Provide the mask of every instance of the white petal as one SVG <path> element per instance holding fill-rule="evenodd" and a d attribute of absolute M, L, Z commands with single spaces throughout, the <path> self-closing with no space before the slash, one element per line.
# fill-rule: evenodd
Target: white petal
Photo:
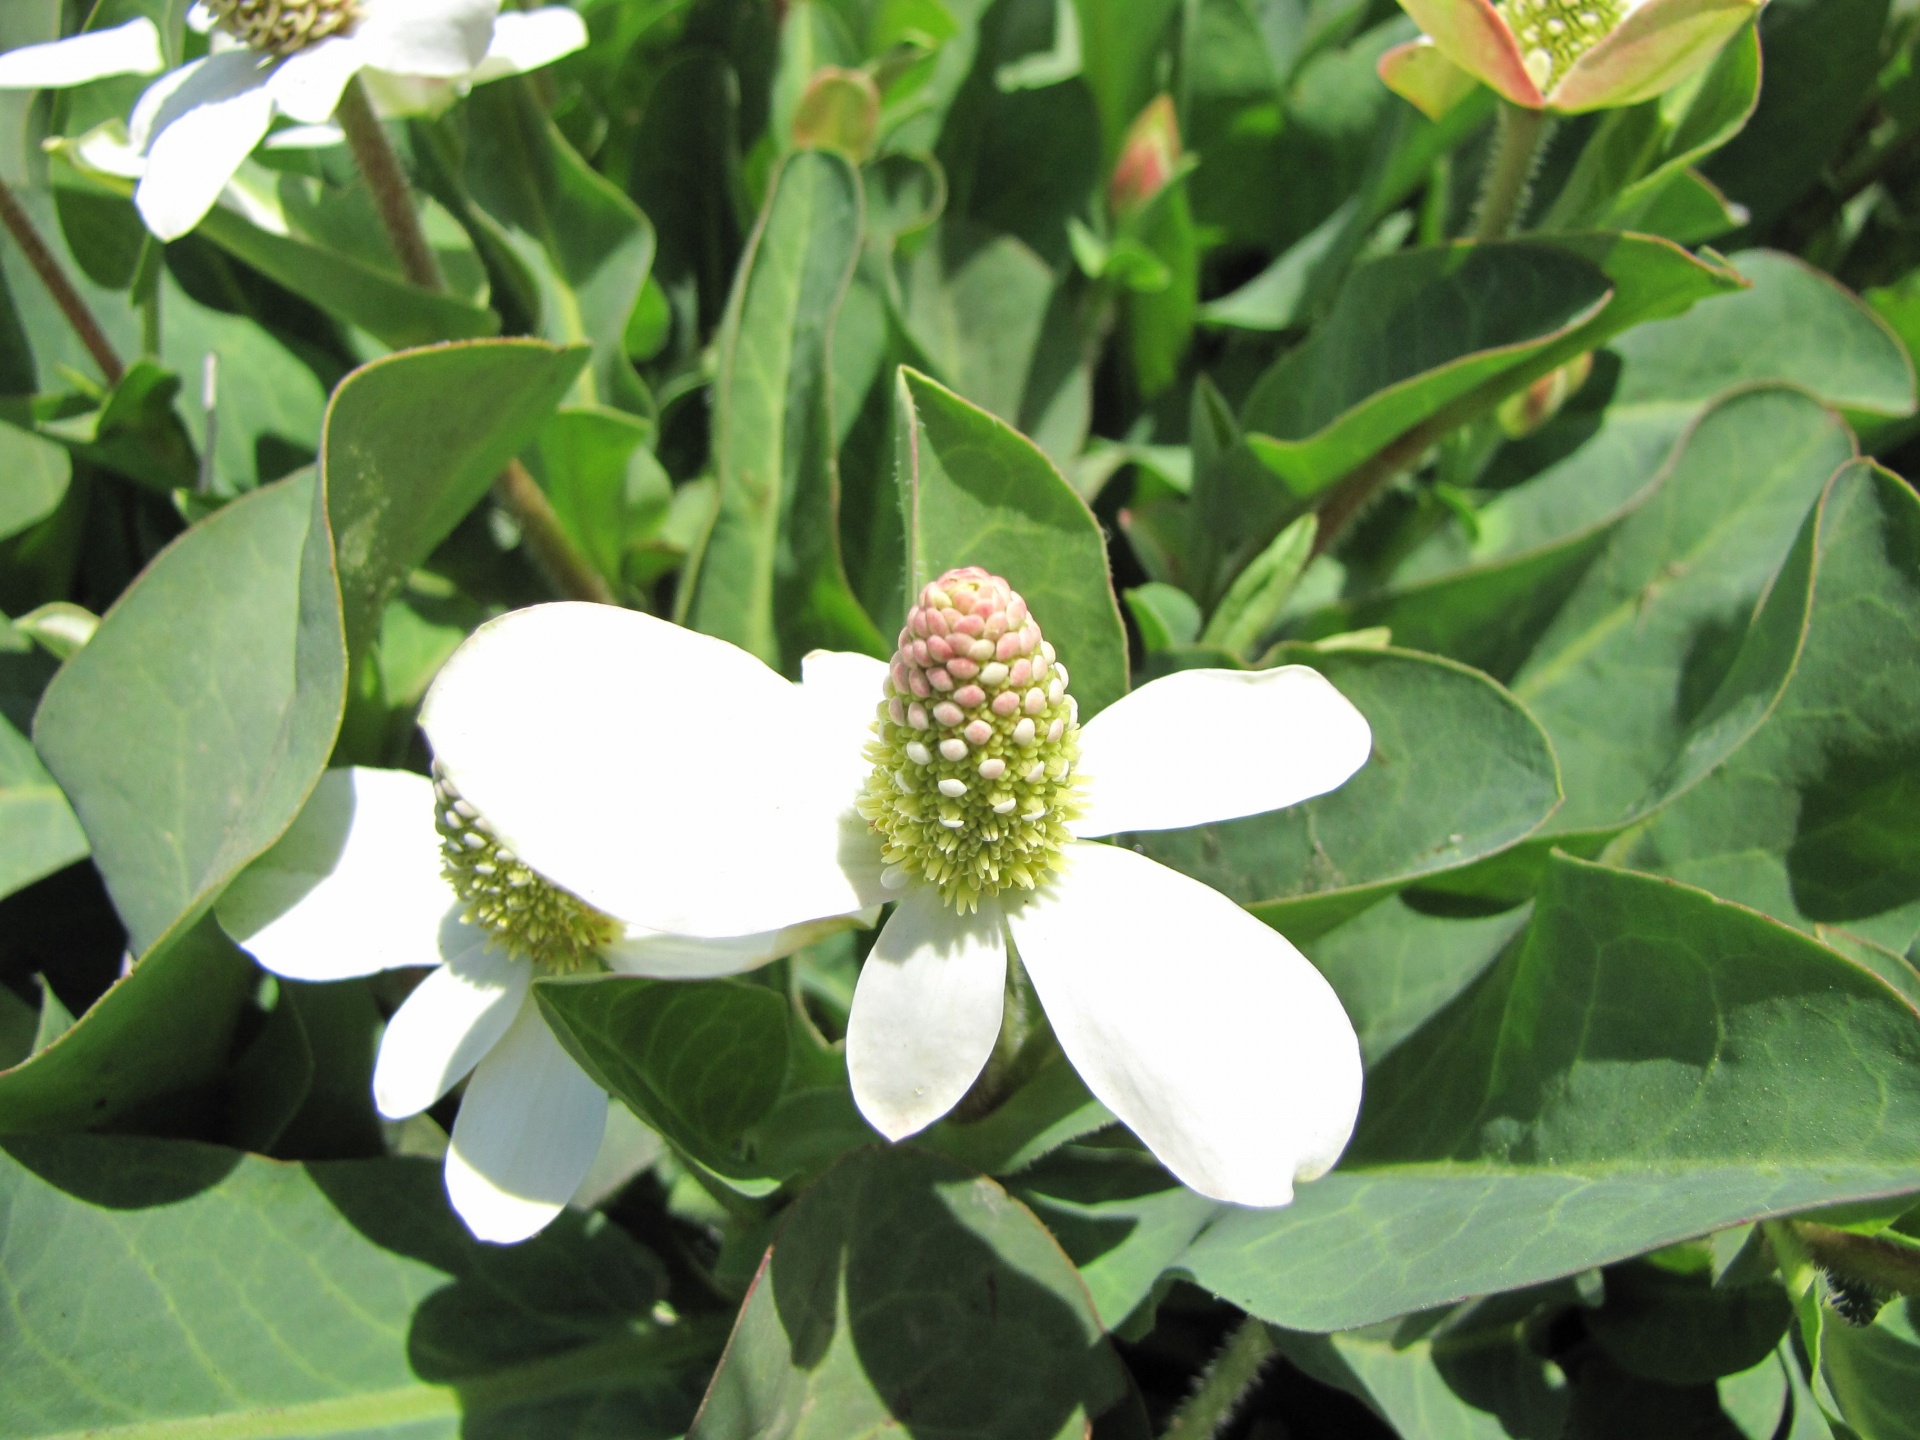
<path fill-rule="evenodd" d="M 845 754 L 862 749 L 865 731 L 829 736 L 802 691 L 738 648 L 643 614 L 609 606 L 562 602 L 514 612 L 480 627 L 443 667 L 423 703 L 421 722 L 450 781 L 528 865 L 609 915 L 650 930 L 711 938 L 756 934 L 826 917 L 850 914 L 889 898 L 879 887 L 878 843 L 861 824 L 842 825 L 857 794 Z"/>
<path fill-rule="evenodd" d="M 450 915 L 442 945 L 447 961 L 429 974 L 394 1014 L 382 1039 L 373 1080 L 374 1097 L 380 1113 L 390 1119 L 402 1119 L 420 1112 L 442 1097 L 497 1044 L 523 1005 L 532 974 L 531 964 L 490 943 L 486 933 Z"/>
<path fill-rule="evenodd" d="M 1357 1038 L 1332 988 L 1291 944 L 1220 894 L 1133 852 L 1113 846 L 1078 844 L 1070 848 L 1066 870 L 1049 888 L 1006 907 L 1014 942 L 1062 1047 L 1089 1088 L 1185 1185 L 1214 1199 L 1270 1207 L 1289 1202 L 1295 1181 L 1315 1178 L 1333 1165 L 1351 1134 L 1360 1101 L 1362 1074 Z"/>
<path fill-rule="evenodd" d="M 469 84 L 477 84 L 540 68 L 586 46 L 589 35 L 584 21 L 577 11 L 565 6 L 551 6 L 529 11 L 502 12 L 494 24 L 492 40 L 483 59 L 466 78 Z"/>
<path fill-rule="evenodd" d="M 302 50 L 276 67 L 268 82 L 268 90 L 280 112 L 307 125 L 319 125 L 331 119 L 347 82 L 367 63 L 364 48 L 357 36 L 334 35 Z"/>
<path fill-rule="evenodd" d="M 705 939 L 654 932 L 631 926 L 624 937 L 600 948 L 599 955 L 614 970 L 627 975 L 672 979 L 708 979 L 742 973 L 783 957 L 846 928 L 869 928 L 878 921 L 878 906 L 853 915 L 823 919 L 760 934 L 716 939 Z"/>
<path fill-rule="evenodd" d="M 1006 972 L 1006 951 L 1002 915 L 997 902 L 984 902 L 977 914 L 963 915 L 943 901 L 934 887 L 919 884 L 907 892 L 881 932 L 859 975 L 848 1025 L 846 1056 L 854 1097 L 864 1117 L 891 1140 L 900 1140 L 942 1117 L 967 1093 L 989 1059 L 1001 1026 Z"/>
<path fill-rule="evenodd" d="M 267 150 L 305 150 L 329 148 L 346 143 L 344 133 L 336 124 L 325 123 L 294 125 L 278 130 L 269 135 L 264 146 Z"/>
<path fill-rule="evenodd" d="M 127 141 L 125 129 L 117 119 L 96 126 L 75 142 L 69 156 L 82 168 L 125 179 L 136 179 L 145 172 L 145 158 Z"/>
<path fill-rule="evenodd" d="M 152 137 L 146 148 L 147 170 L 135 193 L 135 202 L 149 230 L 161 240 L 173 240 L 190 231 L 214 204 L 221 191 L 266 132 L 274 109 L 265 85 L 267 74 L 251 52 L 230 52 L 201 61 L 191 77 L 166 97 L 152 121 Z"/>
<path fill-rule="evenodd" d="M 354 39 L 364 46 L 368 64 L 397 74 L 453 77 L 466 74 L 482 61 L 490 45 L 500 0 L 361 0 Z"/>
<path fill-rule="evenodd" d="M 61 40 L 17 48 L 0 55 L 0 89 L 58 88 L 83 84 L 104 77 L 127 74 L 155 74 L 165 68 L 158 30 L 150 19 L 142 17 L 110 29 L 80 34 Z"/>
<path fill-rule="evenodd" d="M 391 968 L 434 964 L 441 958 L 441 926 L 459 902 L 442 874 L 431 783 L 410 772 L 357 768 L 327 771 L 285 836 L 238 875 L 216 902 L 215 913 L 221 927 L 267 969 L 296 980 L 335 980 Z"/>
<path fill-rule="evenodd" d="M 195 61 L 165 74 L 145 88 L 130 115 L 127 124 L 129 142 L 143 157 L 151 140 L 155 122 L 162 108 L 173 95 L 189 82 L 203 65 L 205 61 Z"/>
<path fill-rule="evenodd" d="M 362 72 L 362 83 L 376 115 L 383 120 L 413 116 L 435 117 L 450 107 L 460 97 L 462 82 L 443 78 L 395 75 L 370 67 Z"/>
<path fill-rule="evenodd" d="M 523 1004 L 506 1033 L 479 1064 L 461 1102 L 446 1159 L 445 1178 L 451 1201 L 477 1239 L 512 1244 L 538 1232 L 559 1212 L 589 1172 L 605 1128 L 607 1096 L 579 1068 L 555 1040 L 535 1004 Z"/>
<path fill-rule="evenodd" d="M 1317 671 L 1301 665 L 1260 671 L 1195 670 L 1179 672 L 1153 681 L 1111 705 L 1082 727 L 1080 772 L 1086 779 L 1087 813 L 1073 826 L 1076 834 L 1092 837 L 1136 830 L 1172 829 L 1245 816 L 1288 806 L 1337 788 L 1368 760 L 1372 732 L 1361 713 Z"/>
<path fill-rule="evenodd" d="M 209 7 L 201 0 L 196 0 L 188 9 L 186 16 L 186 26 L 196 33 L 204 35 L 210 33 L 217 23 L 217 18 Z"/>

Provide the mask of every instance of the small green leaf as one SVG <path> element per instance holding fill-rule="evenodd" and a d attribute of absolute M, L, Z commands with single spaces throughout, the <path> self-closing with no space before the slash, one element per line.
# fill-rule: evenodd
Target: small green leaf
<path fill-rule="evenodd" d="M 1526 938 L 1372 1072 L 1359 1129 L 1339 1170 L 1301 1189 L 1288 1209 L 1232 1213 L 1205 1232 L 1181 1264 L 1200 1284 L 1272 1321 L 1305 1330 L 1343 1329 L 1473 1295 L 1540 1282 L 1716 1229 L 1809 1207 L 1920 1190 L 1920 1013 L 1881 981 L 1794 930 L 1685 886 L 1559 857 L 1549 864 Z"/>
<path fill-rule="evenodd" d="M 1189 647 L 1195 643 L 1199 635 L 1201 616 L 1198 605 L 1185 591 L 1162 582 L 1151 582 L 1128 589 L 1123 597 L 1140 631 L 1143 645 L 1149 653 Z"/>
<path fill-rule="evenodd" d="M 1289 525 L 1238 575 L 1207 622 L 1199 643 L 1246 658 L 1274 625 L 1310 559 L 1317 530 L 1317 518 L 1309 513 Z"/>
<path fill-rule="evenodd" d="M 77 813 L 137 956 L 204 911 L 230 876 L 271 844 L 294 819 L 325 766 L 342 713 L 346 661 L 340 599 L 322 489 L 305 473 L 242 496 L 181 536 L 158 557 L 107 613 L 92 640 L 55 676 L 36 714 L 34 742 Z"/>
<path fill-rule="evenodd" d="M 30 743 L 4 719 L 0 719 L 0 896 L 7 895 L 87 855 L 88 841 L 63 792 L 46 770 Z"/>
<path fill-rule="evenodd" d="M 327 412 L 321 459 L 344 608 L 347 641 L 356 667 L 376 632 L 384 606 L 407 576 L 476 504 L 504 464 L 534 437 L 587 359 L 583 347 L 564 349 L 516 338 L 451 344 L 386 357 L 354 371 L 337 387 Z"/>
<path fill-rule="evenodd" d="M 959 1440 L 1066 1440 L 1115 1410 L 1113 1434 L 1145 1436 L 1144 1420 L 1129 1414 L 1130 1386 L 1071 1263 L 1035 1217 L 992 1182 L 941 1159 L 902 1148 L 858 1152 L 827 1173 L 788 1212 L 756 1277 L 688 1440 L 870 1435 L 898 1429 Z"/>
<path fill-rule="evenodd" d="M 1112 592 L 1104 543 L 1096 518 L 1042 452 L 1010 427 L 915 371 L 903 366 L 899 373 L 896 477 L 908 536 L 908 594 L 950 568 L 975 564 L 1004 577 L 1021 593 L 1070 672 L 1083 719 L 1089 718 L 1127 691 L 1126 635 Z"/>
<path fill-rule="evenodd" d="M 0 493 L 0 539 L 26 530 L 53 512 L 67 492 L 71 476 L 71 461 L 65 448 L 10 424 L 0 424 L 0 467 L 8 477 L 8 483 Z"/>

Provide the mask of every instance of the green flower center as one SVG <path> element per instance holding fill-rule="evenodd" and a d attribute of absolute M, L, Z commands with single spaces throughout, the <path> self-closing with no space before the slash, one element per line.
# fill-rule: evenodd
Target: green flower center
<path fill-rule="evenodd" d="M 289 55 L 347 28 L 355 17 L 354 0 L 207 0 L 207 5 L 220 27 L 255 50 L 276 55 Z"/>
<path fill-rule="evenodd" d="M 443 873 L 463 903 L 462 918 L 493 933 L 510 952 L 530 959 L 545 973 L 570 974 L 597 965 L 597 951 L 621 932 L 615 921 L 539 876 L 502 844 L 471 804 L 461 798 L 444 776 L 435 774 L 436 824 L 440 835 Z"/>
<path fill-rule="evenodd" d="M 1530 79 L 1544 92 L 1552 89 L 1577 59 L 1617 25 L 1628 8 L 1624 0 L 1495 0 L 1495 7 L 1517 38 Z"/>
<path fill-rule="evenodd" d="M 936 886 L 944 899 L 965 913 L 1006 888 L 1032 889 L 1057 868 L 1062 849 L 1072 838 L 1066 824 L 1079 812 L 1077 707 L 1066 691 L 1069 677 L 1018 596 L 1004 580 L 975 566 L 950 571 L 924 588 L 901 633 L 867 756 L 874 766 L 858 808 L 882 841 L 886 884 L 897 889 L 916 879 Z"/>

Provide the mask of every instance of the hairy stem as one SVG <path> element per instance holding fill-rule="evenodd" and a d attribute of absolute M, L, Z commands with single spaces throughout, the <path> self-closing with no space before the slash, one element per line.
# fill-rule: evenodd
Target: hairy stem
<path fill-rule="evenodd" d="M 1798 1220 L 1789 1222 L 1795 1235 L 1813 1262 L 1846 1278 L 1887 1294 L 1920 1295 L 1920 1246 L 1854 1233 L 1810 1221 Z"/>
<path fill-rule="evenodd" d="M 85 300 L 81 297 L 10 188 L 0 180 L 0 220 L 31 264 L 74 332 L 101 371 L 109 386 L 117 386 L 124 375 L 124 366 Z"/>
<path fill-rule="evenodd" d="M 380 218 L 407 279 L 422 288 L 442 293 L 446 287 L 422 228 L 407 178 L 358 77 L 348 81 L 336 112 L 360 172 L 367 183 Z M 613 588 L 567 535 L 547 495 L 518 460 L 510 461 L 494 482 L 494 497 L 516 521 L 535 565 L 559 593 L 573 599 L 605 604 L 618 604 Z"/>
<path fill-rule="evenodd" d="M 1165 1433 L 1164 1440 L 1211 1440 L 1231 1421 L 1256 1384 L 1276 1348 L 1265 1323 L 1250 1315 L 1243 1321 L 1211 1363 L 1197 1389 L 1179 1409 Z"/>
<path fill-rule="evenodd" d="M 366 181 L 380 219 L 407 278 L 417 286 L 438 292 L 445 286 L 421 225 L 406 176 L 357 75 L 348 81 L 335 111 L 358 167 Z"/>
<path fill-rule="evenodd" d="M 1511 232 L 1525 204 L 1537 162 L 1553 122 L 1545 111 L 1529 109 L 1503 101 L 1499 110 L 1493 151 L 1484 175 L 1473 235 L 1476 241 L 1493 241 L 1505 238 Z"/>

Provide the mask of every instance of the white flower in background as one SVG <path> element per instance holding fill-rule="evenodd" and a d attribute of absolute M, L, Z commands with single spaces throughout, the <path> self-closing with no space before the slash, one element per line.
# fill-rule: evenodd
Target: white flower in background
<path fill-rule="evenodd" d="M 921 592 L 891 666 L 862 655 L 815 652 L 796 687 L 741 649 L 630 611 L 564 602 L 515 612 L 482 626 L 442 669 L 421 714 L 439 769 L 527 865 L 592 908 L 683 939 L 689 955 L 718 942 L 745 967 L 774 932 L 898 900 L 858 978 L 846 1046 L 854 1096 L 867 1119 L 893 1140 L 916 1132 L 948 1112 L 980 1076 L 1001 1028 L 1009 954 L 1022 960 L 1062 1047 L 1092 1091 L 1189 1187 L 1224 1201 L 1277 1206 L 1336 1161 L 1357 1117 L 1362 1073 L 1355 1034 L 1330 986 L 1284 938 L 1205 885 L 1095 836 L 1224 820 L 1290 805 L 1341 785 L 1369 756 L 1371 731 L 1355 708 L 1314 670 L 1186 671 L 1145 685 L 1081 727 L 1054 651 L 1006 582 L 974 568 L 950 572 Z"/>
<path fill-rule="evenodd" d="M 329 770 L 288 835 L 231 883 L 215 909 L 222 926 L 269 971 L 302 981 L 341 980 L 392 968 L 437 965 L 395 1013 L 381 1043 L 374 1079 L 375 1105 L 390 1120 L 425 1111 L 471 1072 L 446 1155 L 445 1180 L 455 1208 L 478 1238 L 502 1243 L 522 1240 L 545 1226 L 576 1191 L 595 1160 L 607 1119 L 608 1098 L 559 1046 L 528 995 L 533 977 L 607 966 L 626 973 L 680 978 L 736 970 L 809 942 L 822 928 L 693 948 L 622 924 L 539 882 L 498 843 L 468 805 L 423 776 L 399 770 Z"/>
<path fill-rule="evenodd" d="M 265 138 L 276 114 L 311 127 L 329 122 L 348 82 L 362 71 L 395 87 L 422 81 L 456 88 L 547 64 L 586 43 L 585 23 L 567 6 L 501 17 L 498 0 L 203 0 L 188 15 L 195 29 L 212 31 L 211 54 L 167 72 L 144 92 L 128 120 L 128 139 L 139 164 L 102 165 L 116 173 L 138 172 L 135 201 L 150 231 L 165 241 L 184 235 L 207 213 L 247 156 Z M 163 68 L 158 32 L 147 20 L 0 55 L 0 88 L 48 88 L 80 84 L 114 74 L 152 74 Z"/>

